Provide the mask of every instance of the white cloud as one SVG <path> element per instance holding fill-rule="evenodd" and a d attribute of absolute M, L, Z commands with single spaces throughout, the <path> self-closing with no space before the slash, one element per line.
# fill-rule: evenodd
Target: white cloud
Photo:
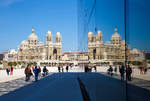
<path fill-rule="evenodd" d="M 0 0 L 0 6 L 9 6 L 17 2 L 21 2 L 25 0 Z"/>

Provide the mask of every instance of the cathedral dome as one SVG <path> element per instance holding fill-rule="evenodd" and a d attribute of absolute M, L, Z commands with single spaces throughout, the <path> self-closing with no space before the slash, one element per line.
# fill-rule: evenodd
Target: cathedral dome
<path fill-rule="evenodd" d="M 38 38 L 36 34 L 35 35 L 35 30 L 33 28 L 32 31 L 31 35 L 29 35 L 28 40 L 38 40 Z"/>
<path fill-rule="evenodd" d="M 24 39 L 21 43 L 21 45 L 25 45 L 29 43 L 25 40 Z"/>
<path fill-rule="evenodd" d="M 121 40 L 121 37 L 118 32 L 117 28 L 115 28 L 115 33 L 112 35 L 111 40 Z"/>

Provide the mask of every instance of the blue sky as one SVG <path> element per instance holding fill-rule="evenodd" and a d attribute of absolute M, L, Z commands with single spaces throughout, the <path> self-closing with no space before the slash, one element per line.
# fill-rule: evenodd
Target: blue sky
<path fill-rule="evenodd" d="M 77 11 L 76 0 L 0 0 L 0 38 L 1 36 L 0 45 L 0 52 L 11 48 L 15 48 L 15 50 L 19 44 L 20 46 L 21 41 L 23 40 L 27 40 L 29 35 L 31 34 L 32 28 L 32 26 L 35 30 L 35 31 L 38 36 L 40 41 L 45 42 L 45 36 L 47 31 L 49 30 L 51 31 L 53 36 L 53 41 L 56 34 L 56 32 L 61 32 L 62 37 L 63 51 L 67 51 L 76 47 L 77 33 Z"/>
<path fill-rule="evenodd" d="M 78 20 L 79 12 L 77 12 L 77 0 L 0 0 L 0 36 L 1 40 L 0 41 L 0 52 L 13 48 L 17 48 L 20 44 L 22 40 L 27 40 L 31 32 L 32 27 L 34 28 L 38 36 L 40 41 L 45 42 L 45 37 L 47 30 L 51 30 L 53 37 L 53 41 L 57 31 L 58 32 L 61 32 L 62 37 L 63 51 L 68 51 L 71 49 L 77 49 L 77 46 L 81 44 L 77 42 L 77 40 L 84 41 L 80 39 L 87 39 L 87 33 L 84 33 L 85 36 L 81 36 L 79 40 L 80 34 L 78 30 L 79 25 Z M 132 48 L 143 49 L 150 52 L 150 45 L 149 47 L 150 39 L 149 41 L 150 35 L 150 12 L 149 14 L 150 8 L 150 0 L 127 0 L 127 31 L 128 41 Z M 91 16 L 91 22 L 95 21 L 94 23 L 97 28 L 103 32 L 103 37 L 104 41 L 110 41 L 111 36 L 114 32 L 114 28 L 117 27 L 118 31 L 121 35 L 122 39 L 124 39 L 124 0 L 97 0 L 95 16 Z M 92 7 L 93 0 L 84 0 L 89 7 L 87 10 L 89 14 L 89 12 Z M 87 47 L 87 43 L 85 41 L 84 45 Z M 93 31 L 93 29 L 89 29 L 88 31 Z M 90 26 L 91 28 L 94 26 Z"/>

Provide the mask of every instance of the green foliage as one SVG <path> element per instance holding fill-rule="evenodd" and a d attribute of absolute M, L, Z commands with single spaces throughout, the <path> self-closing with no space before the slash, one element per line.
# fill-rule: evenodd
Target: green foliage
<path fill-rule="evenodd" d="M 132 61 L 132 65 L 142 65 L 143 63 L 139 61 Z"/>
<path fill-rule="evenodd" d="M 8 66 L 12 66 L 14 64 L 12 62 L 8 62 Z"/>
<path fill-rule="evenodd" d="M 27 64 L 31 66 L 32 65 L 37 65 L 37 63 L 35 62 L 31 62 Z"/>
<path fill-rule="evenodd" d="M 16 63 L 20 65 L 21 65 L 21 62 Z"/>
<path fill-rule="evenodd" d="M 16 66 L 17 64 L 17 62 L 8 62 L 8 66 Z"/>

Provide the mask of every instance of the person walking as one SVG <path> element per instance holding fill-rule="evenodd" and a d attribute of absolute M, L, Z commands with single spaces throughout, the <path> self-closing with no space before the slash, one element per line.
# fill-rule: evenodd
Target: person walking
<path fill-rule="evenodd" d="M 41 78 L 41 68 L 42 67 L 38 66 L 38 71 L 39 75 L 38 73 L 39 78 Z"/>
<path fill-rule="evenodd" d="M 84 66 L 84 72 L 88 72 L 88 65 L 86 63 Z"/>
<path fill-rule="evenodd" d="M 66 69 L 67 73 L 69 68 L 67 64 Z"/>
<path fill-rule="evenodd" d="M 32 72 L 34 70 L 34 66 L 32 64 Z"/>
<path fill-rule="evenodd" d="M 115 67 L 114 70 L 115 74 L 117 74 L 117 67 Z"/>
<path fill-rule="evenodd" d="M 49 75 L 48 74 L 48 68 L 47 70 L 46 66 L 44 66 L 43 71 L 43 76 Z"/>
<path fill-rule="evenodd" d="M 61 68 L 62 67 L 58 66 L 58 72 L 61 72 Z"/>
<path fill-rule="evenodd" d="M 37 66 L 35 66 L 34 70 L 33 70 L 35 78 L 35 81 L 38 81 L 38 78 L 39 70 Z"/>
<path fill-rule="evenodd" d="M 111 65 L 110 65 L 108 70 L 108 74 L 112 76 L 113 74 L 113 69 Z"/>
<path fill-rule="evenodd" d="M 11 66 L 10 71 L 10 75 L 13 75 L 13 66 Z"/>
<path fill-rule="evenodd" d="M 8 68 L 6 70 L 7 75 L 9 75 L 10 70 L 8 66 Z"/>
<path fill-rule="evenodd" d="M 120 71 L 121 79 L 121 81 L 124 81 L 124 79 L 125 67 L 122 65 L 119 71 Z"/>
<path fill-rule="evenodd" d="M 127 80 L 130 81 L 131 81 L 131 78 L 132 70 L 130 66 L 128 66 L 126 70 Z"/>
<path fill-rule="evenodd" d="M 147 68 L 144 68 L 144 74 L 148 73 L 147 72 Z"/>
<path fill-rule="evenodd" d="M 64 71 L 63 65 L 62 64 L 62 68 L 61 66 L 62 70 L 63 73 Z"/>
<path fill-rule="evenodd" d="M 25 81 L 29 81 L 31 76 L 33 75 L 29 66 L 29 64 L 25 69 L 25 73 L 26 77 Z"/>

